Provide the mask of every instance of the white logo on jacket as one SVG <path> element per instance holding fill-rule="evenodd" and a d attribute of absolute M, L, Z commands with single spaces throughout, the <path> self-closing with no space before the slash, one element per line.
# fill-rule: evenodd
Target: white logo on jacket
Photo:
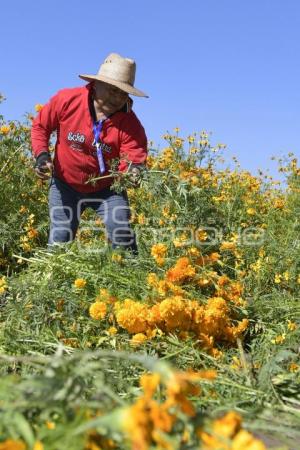
<path fill-rule="evenodd" d="M 70 131 L 68 134 L 68 138 L 67 136 L 68 141 L 75 142 L 84 143 L 85 141 L 85 137 L 84 135 L 77 132 L 73 133 L 75 132 Z"/>

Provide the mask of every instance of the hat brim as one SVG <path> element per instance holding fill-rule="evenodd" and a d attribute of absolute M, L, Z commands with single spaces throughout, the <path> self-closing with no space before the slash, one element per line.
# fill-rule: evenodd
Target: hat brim
<path fill-rule="evenodd" d="M 111 78 L 100 75 L 95 75 L 83 74 L 78 76 L 84 80 L 89 82 L 92 81 L 102 81 L 109 84 L 113 85 L 117 87 L 123 91 L 132 95 L 140 97 L 144 97 L 148 98 L 149 96 L 143 92 L 136 88 L 126 83 L 120 82 Z"/>

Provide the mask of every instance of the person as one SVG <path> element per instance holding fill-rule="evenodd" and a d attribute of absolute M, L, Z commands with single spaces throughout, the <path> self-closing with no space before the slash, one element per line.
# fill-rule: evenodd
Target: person
<path fill-rule="evenodd" d="M 100 66 L 98 73 L 94 75 L 78 75 L 88 83 L 84 86 L 59 90 L 42 109 L 33 121 L 31 132 L 31 139 L 33 154 L 36 160 L 35 168 L 37 176 L 44 180 L 49 179 L 49 198 L 50 228 L 48 245 L 52 245 L 72 241 L 76 236 L 82 212 L 88 207 L 92 207 L 105 223 L 107 237 L 113 248 L 120 247 L 137 253 L 136 237 L 130 226 L 130 210 L 126 191 L 117 194 L 111 187 L 114 180 L 110 171 L 113 161 L 118 161 L 118 173 L 130 172 L 133 183 L 139 178 L 140 172 L 145 165 L 147 156 L 147 139 L 144 128 L 132 109 L 132 100 L 130 96 L 149 97 L 134 86 L 136 67 L 136 61 L 111 52 Z M 55 130 L 57 134 L 53 161 L 49 152 L 49 142 L 51 134 Z"/>

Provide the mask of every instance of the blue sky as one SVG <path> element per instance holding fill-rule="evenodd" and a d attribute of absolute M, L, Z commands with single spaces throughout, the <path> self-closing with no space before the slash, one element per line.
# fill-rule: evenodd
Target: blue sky
<path fill-rule="evenodd" d="M 291 151 L 299 155 L 300 91 L 300 2 L 296 0 L 177 0 L 126 1 L 78 0 L 26 1 L 16 0 L 12 2 L 2 2 L 0 33 L 2 52 L 0 72 L 0 92 L 8 98 L 0 107 L 0 113 L 7 119 L 22 119 L 25 112 L 33 111 L 35 103 L 45 103 L 58 89 L 85 84 L 77 75 L 81 73 L 96 73 L 101 62 L 112 51 L 135 59 L 137 63 L 136 86 L 150 95 L 149 99 L 135 98 L 134 109 L 144 126 L 149 139 L 163 147 L 162 135 L 178 126 L 182 137 L 204 129 L 212 133 L 212 142 L 228 144 L 224 156 L 228 159 L 234 154 L 244 168 L 256 174 L 257 167 L 275 174 L 276 164 L 270 160 L 272 155 L 281 156 Z"/>

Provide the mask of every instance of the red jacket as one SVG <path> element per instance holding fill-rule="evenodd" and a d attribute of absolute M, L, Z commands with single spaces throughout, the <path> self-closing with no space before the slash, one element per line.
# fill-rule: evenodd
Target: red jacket
<path fill-rule="evenodd" d="M 96 148 L 94 144 L 93 123 L 89 107 L 89 96 L 91 87 L 89 83 L 87 86 L 60 90 L 42 109 L 32 123 L 31 135 L 32 147 L 35 158 L 41 153 L 48 150 L 49 140 L 51 133 L 56 130 L 57 134 L 57 139 L 55 147 L 54 166 L 54 175 L 68 184 L 77 191 L 85 193 L 98 191 L 112 184 L 113 178 L 107 178 L 97 181 L 96 185 L 86 184 L 90 177 L 100 177 L 99 165 L 96 152 Z M 144 129 L 135 114 L 131 112 L 117 112 L 104 121 L 100 137 L 102 152 L 104 158 L 106 171 L 102 176 L 109 175 L 110 160 L 120 158 L 119 171 L 126 171 L 129 160 L 136 164 L 143 164 L 147 156 L 147 140 Z"/>

